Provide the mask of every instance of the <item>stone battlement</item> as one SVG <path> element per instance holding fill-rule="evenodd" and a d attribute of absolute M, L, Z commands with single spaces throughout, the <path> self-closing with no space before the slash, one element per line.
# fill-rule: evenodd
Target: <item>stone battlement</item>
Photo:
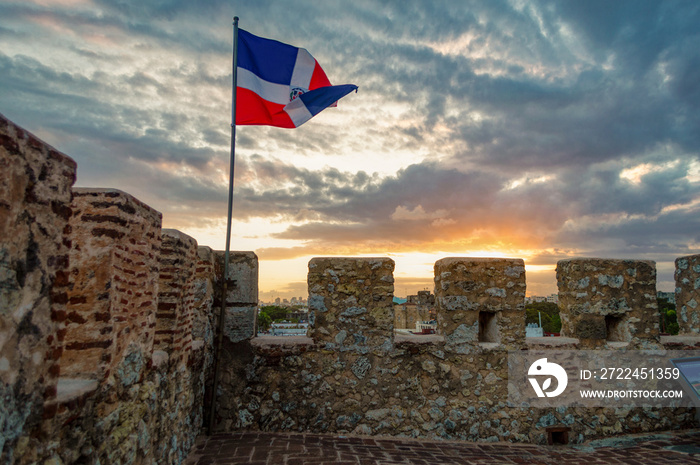
<path fill-rule="evenodd" d="M 525 338 L 525 266 L 520 259 L 449 257 L 435 263 L 435 293 L 438 334 L 429 336 L 393 334 L 393 260 L 386 258 L 313 258 L 309 263 L 309 338 L 260 337 L 229 345 L 223 355 L 227 369 L 222 392 L 236 394 L 222 397 L 219 412 L 222 430 L 305 431 L 456 439 L 547 443 L 550 427 L 564 428 L 572 442 L 613 434 L 642 432 L 696 425 L 692 408 L 536 408 L 514 405 L 508 401 L 508 352 L 598 349 L 625 351 L 641 349 L 700 349 L 700 339 L 659 337 L 655 265 L 647 261 L 594 259 L 573 259 L 559 262 L 560 315 L 566 323 L 561 338 Z"/>
<path fill-rule="evenodd" d="M 568 427 L 572 441 L 627 432 L 646 432 L 695 426 L 693 408 L 533 408 L 507 404 L 508 352 L 559 349 L 631 350 L 643 348 L 700 349 L 699 296 L 700 255 L 677 259 L 676 292 L 682 338 L 659 337 L 655 263 L 646 261 L 593 259 L 575 259 L 558 262 L 557 274 L 564 338 L 525 339 L 525 267 L 522 259 L 448 257 L 435 263 L 435 294 L 420 297 L 418 304 L 435 306 L 437 335 L 395 335 L 394 262 L 388 258 L 323 257 L 309 261 L 309 329 L 307 337 L 257 337 L 258 261 L 253 252 L 231 252 L 229 276 L 223 277 L 223 253 L 204 247 L 180 231 L 162 228 L 162 214 L 127 193 L 112 189 L 74 188 L 76 163 L 0 116 L 0 237 L 0 440 L 0 463 L 114 464 L 182 463 L 206 422 L 209 404 L 216 400 L 215 430 L 308 431 L 495 441 L 546 442 L 549 426 Z M 220 382 L 215 396 L 212 387 L 215 335 L 225 278 L 227 285 Z"/>

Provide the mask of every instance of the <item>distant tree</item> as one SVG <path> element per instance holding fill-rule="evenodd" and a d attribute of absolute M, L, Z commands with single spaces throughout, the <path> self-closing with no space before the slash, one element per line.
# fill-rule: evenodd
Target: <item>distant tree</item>
<path fill-rule="evenodd" d="M 526 324 L 533 323 L 539 324 L 540 314 L 541 314 L 542 325 L 543 331 L 550 333 L 559 333 L 561 330 L 561 322 L 558 305 L 550 302 L 534 302 L 536 303 L 527 304 L 525 308 L 526 312 Z"/>
<path fill-rule="evenodd" d="M 270 318 L 272 322 L 282 321 L 286 319 L 289 312 L 287 308 L 276 306 L 261 306 L 261 312 L 265 312 Z"/>
<path fill-rule="evenodd" d="M 663 333 L 673 335 L 677 335 L 679 331 L 679 327 L 677 319 L 675 304 L 663 298 L 658 298 L 657 303 L 659 311 L 659 321 L 660 331 Z"/>
<path fill-rule="evenodd" d="M 260 311 L 258 315 L 258 325 L 259 331 L 266 331 L 270 328 L 272 321 L 271 317 L 264 311 Z"/>

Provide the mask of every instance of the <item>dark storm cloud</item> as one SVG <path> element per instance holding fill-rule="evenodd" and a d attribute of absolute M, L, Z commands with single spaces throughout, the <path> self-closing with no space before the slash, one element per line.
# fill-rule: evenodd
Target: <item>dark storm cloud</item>
<path fill-rule="evenodd" d="M 331 169 L 320 171 L 311 171 L 272 161 L 254 157 L 245 169 L 255 172 L 261 181 L 274 178 L 277 184 L 271 185 L 260 184 L 257 189 L 241 190 L 247 202 L 273 206 L 274 211 L 291 213 L 297 210 L 315 211 L 326 221 L 353 224 L 348 228 L 353 229 L 367 221 L 373 221 L 375 225 L 382 223 L 393 224 L 391 216 L 399 206 L 411 211 L 420 206 L 426 210 L 433 211 L 442 209 L 446 203 L 457 205 L 471 202 L 478 197 L 481 202 L 491 203 L 488 199 L 499 189 L 499 183 L 493 176 L 483 173 L 466 174 L 450 169 L 442 169 L 431 163 L 410 166 L 398 172 L 395 177 L 378 178 L 365 172 L 349 173 Z M 277 186 L 286 184 L 290 185 L 282 190 Z M 370 227 L 364 234 L 374 230 Z M 337 225 L 338 230 L 346 226 Z M 291 230 L 285 237 L 292 236 Z"/>
<path fill-rule="evenodd" d="M 99 83 L 80 75 L 75 75 L 65 72 L 60 72 L 39 62 L 33 58 L 21 55 L 11 58 L 0 52 L 0 71 L 2 71 L 2 79 L 5 97 L 11 97 L 10 90 L 30 92 L 41 92 L 43 96 L 56 97 L 62 94 L 66 88 L 79 88 L 88 91 L 100 89 Z"/>
<path fill-rule="evenodd" d="M 683 1 L 661 2 L 653 0 L 646 0 L 627 2 L 609 2 L 601 0 L 582 2 L 544 2 L 554 19 L 568 24 L 587 41 L 591 50 L 602 60 L 608 51 L 616 52 L 623 68 L 633 73 L 645 73 L 656 64 L 661 55 L 681 42 L 693 37 L 697 41 L 697 18 L 700 13 L 700 5 L 693 1 Z"/>
<path fill-rule="evenodd" d="M 587 240 L 591 245 L 601 240 L 618 240 L 624 243 L 628 253 L 634 251 L 646 250 L 650 253 L 655 252 L 667 252 L 677 251 L 684 254 L 687 249 L 688 238 L 697 241 L 700 224 L 700 207 L 696 206 L 683 209 L 677 209 L 665 212 L 653 217 L 635 217 L 629 218 L 624 221 L 616 221 L 593 225 L 574 231 L 563 231 L 560 240 L 576 243 Z"/>
<path fill-rule="evenodd" d="M 118 76 L 94 75 L 90 77 L 77 73 L 59 72 L 29 57 L 19 56 L 12 58 L 0 53 L 0 97 L 4 103 L 15 107 L 21 120 L 39 112 L 43 112 L 42 126 L 93 141 L 96 146 L 110 146 L 113 151 L 135 159 L 151 161 L 181 161 L 200 170 L 214 158 L 223 154 L 211 149 L 212 145 L 228 145 L 225 122 L 219 125 L 223 132 L 217 131 L 213 120 L 197 115 L 159 109 L 140 108 L 133 104 L 134 100 L 153 91 L 166 97 L 173 92 L 171 88 L 142 72 Z M 203 137 L 210 145 L 196 148 L 181 139 L 182 134 L 191 134 L 190 142 Z M 194 75 L 201 75 L 200 71 L 194 69 Z M 185 72 L 176 70 L 183 77 Z M 194 79 L 185 75 L 184 80 Z M 100 95 L 110 96 L 103 100 Z"/>
<path fill-rule="evenodd" d="M 368 195 L 376 189 L 375 183 L 377 178 L 362 171 L 353 173 L 343 173 L 333 168 L 314 171 L 297 167 L 275 160 L 265 159 L 259 156 L 254 156 L 249 159 L 241 159 L 239 165 L 240 177 L 249 181 L 238 189 L 238 202 L 241 214 L 250 215 L 271 216 L 280 215 L 297 216 L 300 211 L 314 212 L 314 216 L 318 217 L 332 210 L 338 215 L 348 218 L 348 214 L 344 214 L 338 210 L 358 195 Z M 274 179 L 274 183 L 269 182 Z"/>
<path fill-rule="evenodd" d="M 459 157 L 485 164 L 523 169 L 541 169 L 558 166 L 579 165 L 639 154 L 660 143 L 675 141 L 686 151 L 697 154 L 697 88 L 699 37 L 692 27 L 698 18 L 698 8 L 690 3 L 582 2 L 545 3 L 533 3 L 541 17 L 541 29 L 527 10 L 518 13 L 507 7 L 489 8 L 482 4 L 450 9 L 438 3 L 397 11 L 390 8 L 377 10 L 376 14 L 391 17 L 391 21 L 373 20 L 372 12 L 364 12 L 364 21 L 378 32 L 363 35 L 361 26 L 354 34 L 357 51 L 356 63 L 345 65 L 357 78 L 366 80 L 365 90 L 379 92 L 388 99 L 412 103 L 415 115 L 422 115 L 425 124 L 417 129 L 420 135 L 427 135 L 438 121 L 444 121 L 454 130 L 453 142 L 466 145 Z M 438 53 L 419 39 L 456 38 L 461 33 L 472 32 L 476 37 L 470 47 L 487 42 L 491 51 L 500 51 L 503 58 L 490 62 L 500 74 L 474 71 L 490 61 Z M 579 34 L 582 50 L 572 51 L 561 45 L 565 40 L 562 25 Z M 487 121 L 474 123 L 467 115 L 475 110 L 490 116 Z M 535 65 L 545 68 L 540 74 L 522 73 L 523 66 Z M 416 19 L 431 13 L 438 19 L 416 26 Z M 449 105 L 462 109 L 457 116 L 447 117 L 445 109 Z M 445 18 L 460 18 L 459 12 L 466 19 L 455 29 L 454 22 Z M 578 63 L 574 53 L 589 55 L 591 59 Z M 410 34 L 417 38 L 412 44 L 401 40 Z M 521 63 L 516 66 L 504 64 L 516 59 Z M 477 15 L 482 19 L 479 25 L 472 18 Z"/>
<path fill-rule="evenodd" d="M 488 237 L 511 236 L 541 247 L 562 249 L 562 256 L 580 246 L 602 252 L 601 245 L 607 240 L 618 249 L 616 253 L 638 254 L 646 247 L 649 253 L 670 252 L 672 248 L 685 252 L 689 241 L 695 239 L 698 223 L 697 208 L 684 207 L 700 196 L 700 186 L 687 180 L 688 165 L 682 163 L 642 175 L 633 182 L 620 177 L 621 168 L 591 169 L 585 173 L 572 169 L 556 181 L 532 182 L 511 188 L 506 187 L 507 178 L 480 171 L 465 173 L 433 163 L 414 165 L 398 172 L 396 176 L 379 179 L 365 174 L 341 173 L 333 170 L 314 172 L 255 157 L 246 168 L 263 179 L 271 178 L 290 186 L 282 189 L 270 185 L 241 191 L 243 211 L 253 214 L 268 205 L 276 205 L 268 214 L 283 213 L 291 216 L 303 211 L 305 223 L 290 227 L 275 237 L 324 243 L 345 244 L 400 238 L 405 241 L 448 240 L 478 234 Z M 579 219 L 575 226 L 566 226 L 570 219 Z M 545 259 L 544 254 L 533 263 L 539 263 Z M 606 248 L 608 256 L 616 251 Z"/>
<path fill-rule="evenodd" d="M 640 214 L 647 216 L 653 216 L 669 205 L 689 203 L 700 194 L 700 187 L 695 183 L 689 182 L 686 176 L 690 167 L 687 163 L 679 162 L 674 166 L 644 175 L 639 183 L 632 183 L 628 180 L 620 177 L 621 167 L 591 167 L 585 170 L 571 168 L 560 175 L 556 192 L 569 207 L 571 216 L 598 214 L 623 213 L 631 215 Z"/>
<path fill-rule="evenodd" d="M 163 17 L 164 22 L 154 21 L 160 18 L 148 14 L 130 15 L 110 5 L 103 5 L 107 8 L 100 10 L 71 9 L 67 7 L 55 6 L 40 6 L 28 2 L 0 4 L 0 15 L 10 23 L 20 21 L 28 21 L 34 23 L 48 22 L 64 26 L 77 35 L 99 34 L 111 30 L 123 32 L 125 39 L 141 40 L 143 49 L 171 48 L 175 47 L 185 53 L 226 53 L 230 48 L 231 40 L 230 36 L 212 34 L 210 29 L 201 23 L 206 21 L 203 8 L 199 8 L 199 21 L 193 16 L 195 27 L 183 21 L 173 21 L 174 14 L 170 17 Z M 135 2 L 135 9 L 144 12 L 152 9 L 151 2 Z M 34 27 L 32 34 L 39 36 L 51 36 L 53 31 Z M 66 40 L 59 37 L 58 42 Z M 17 31 L 16 34 L 27 34 Z"/>

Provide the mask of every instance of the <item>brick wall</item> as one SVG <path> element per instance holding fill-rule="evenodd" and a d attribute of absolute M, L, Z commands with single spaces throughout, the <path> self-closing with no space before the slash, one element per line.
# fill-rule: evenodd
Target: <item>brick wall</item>
<path fill-rule="evenodd" d="M 213 308 L 215 287 L 215 275 L 214 252 L 211 248 L 204 246 L 199 246 L 197 250 L 197 258 L 194 283 L 193 304 L 194 308 L 192 336 L 196 349 L 205 346 L 213 343 L 214 313 L 210 310 Z"/>
<path fill-rule="evenodd" d="M 182 463 L 204 423 L 205 386 L 213 362 L 215 253 L 177 230 L 161 230 L 161 214 L 129 194 L 113 189 L 72 189 L 77 165 L 69 158 L 0 116 L 0 356 L 0 464 L 127 464 Z M 253 322 L 225 321 L 233 334 L 240 325 L 254 328 L 254 306 L 257 302 L 257 262 L 252 253 L 233 254 L 232 278 L 236 284 L 228 296 L 235 309 L 244 309 Z"/>
<path fill-rule="evenodd" d="M 71 261 L 70 270 L 64 355 L 61 360 L 62 376 L 96 378 L 101 382 L 115 375 L 116 364 L 125 357 L 127 351 L 140 353 L 137 357 L 150 356 L 153 346 L 159 267 L 161 214 L 126 193 L 111 189 L 93 189 L 79 188 L 74 190 L 70 257 Z"/>
<path fill-rule="evenodd" d="M 187 356 L 191 350 L 194 306 L 194 282 L 198 257 L 196 240 L 176 230 L 164 229 L 162 233 L 161 253 L 159 257 L 160 269 L 158 296 L 158 310 L 156 314 L 155 348 L 167 352 L 171 358 L 177 359 L 181 363 L 187 364 Z"/>
<path fill-rule="evenodd" d="M 46 439 L 56 410 L 52 403 L 55 399 L 64 331 L 68 255 L 69 240 L 66 236 L 69 229 L 71 187 L 75 180 L 76 165 L 74 161 L 0 115 L 0 256 L 0 464 L 22 459 L 23 455 L 43 454 L 47 446 Z"/>

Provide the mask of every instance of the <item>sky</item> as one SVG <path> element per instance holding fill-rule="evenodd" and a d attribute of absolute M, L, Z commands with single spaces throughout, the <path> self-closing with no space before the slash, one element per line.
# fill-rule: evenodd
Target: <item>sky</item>
<path fill-rule="evenodd" d="M 572 256 L 655 260 L 658 290 L 673 291 L 674 258 L 700 252 L 700 27 L 700 1 L 509 1 L 233 0 L 0 0 L 0 112 L 78 162 L 77 187 L 118 187 L 163 213 L 163 227 L 180 229 L 203 245 L 222 250 L 225 243 L 231 120 L 232 17 L 240 16 L 239 26 L 251 33 L 308 49 L 334 84 L 355 84 L 360 88 L 297 129 L 245 126 L 237 127 L 232 250 L 255 250 L 260 260 L 260 299 L 306 297 L 308 260 L 315 256 L 389 256 L 395 260 L 396 296 L 433 288 L 433 263 L 447 256 L 513 257 L 525 259 L 529 296 L 556 293 L 555 263 Z"/>

